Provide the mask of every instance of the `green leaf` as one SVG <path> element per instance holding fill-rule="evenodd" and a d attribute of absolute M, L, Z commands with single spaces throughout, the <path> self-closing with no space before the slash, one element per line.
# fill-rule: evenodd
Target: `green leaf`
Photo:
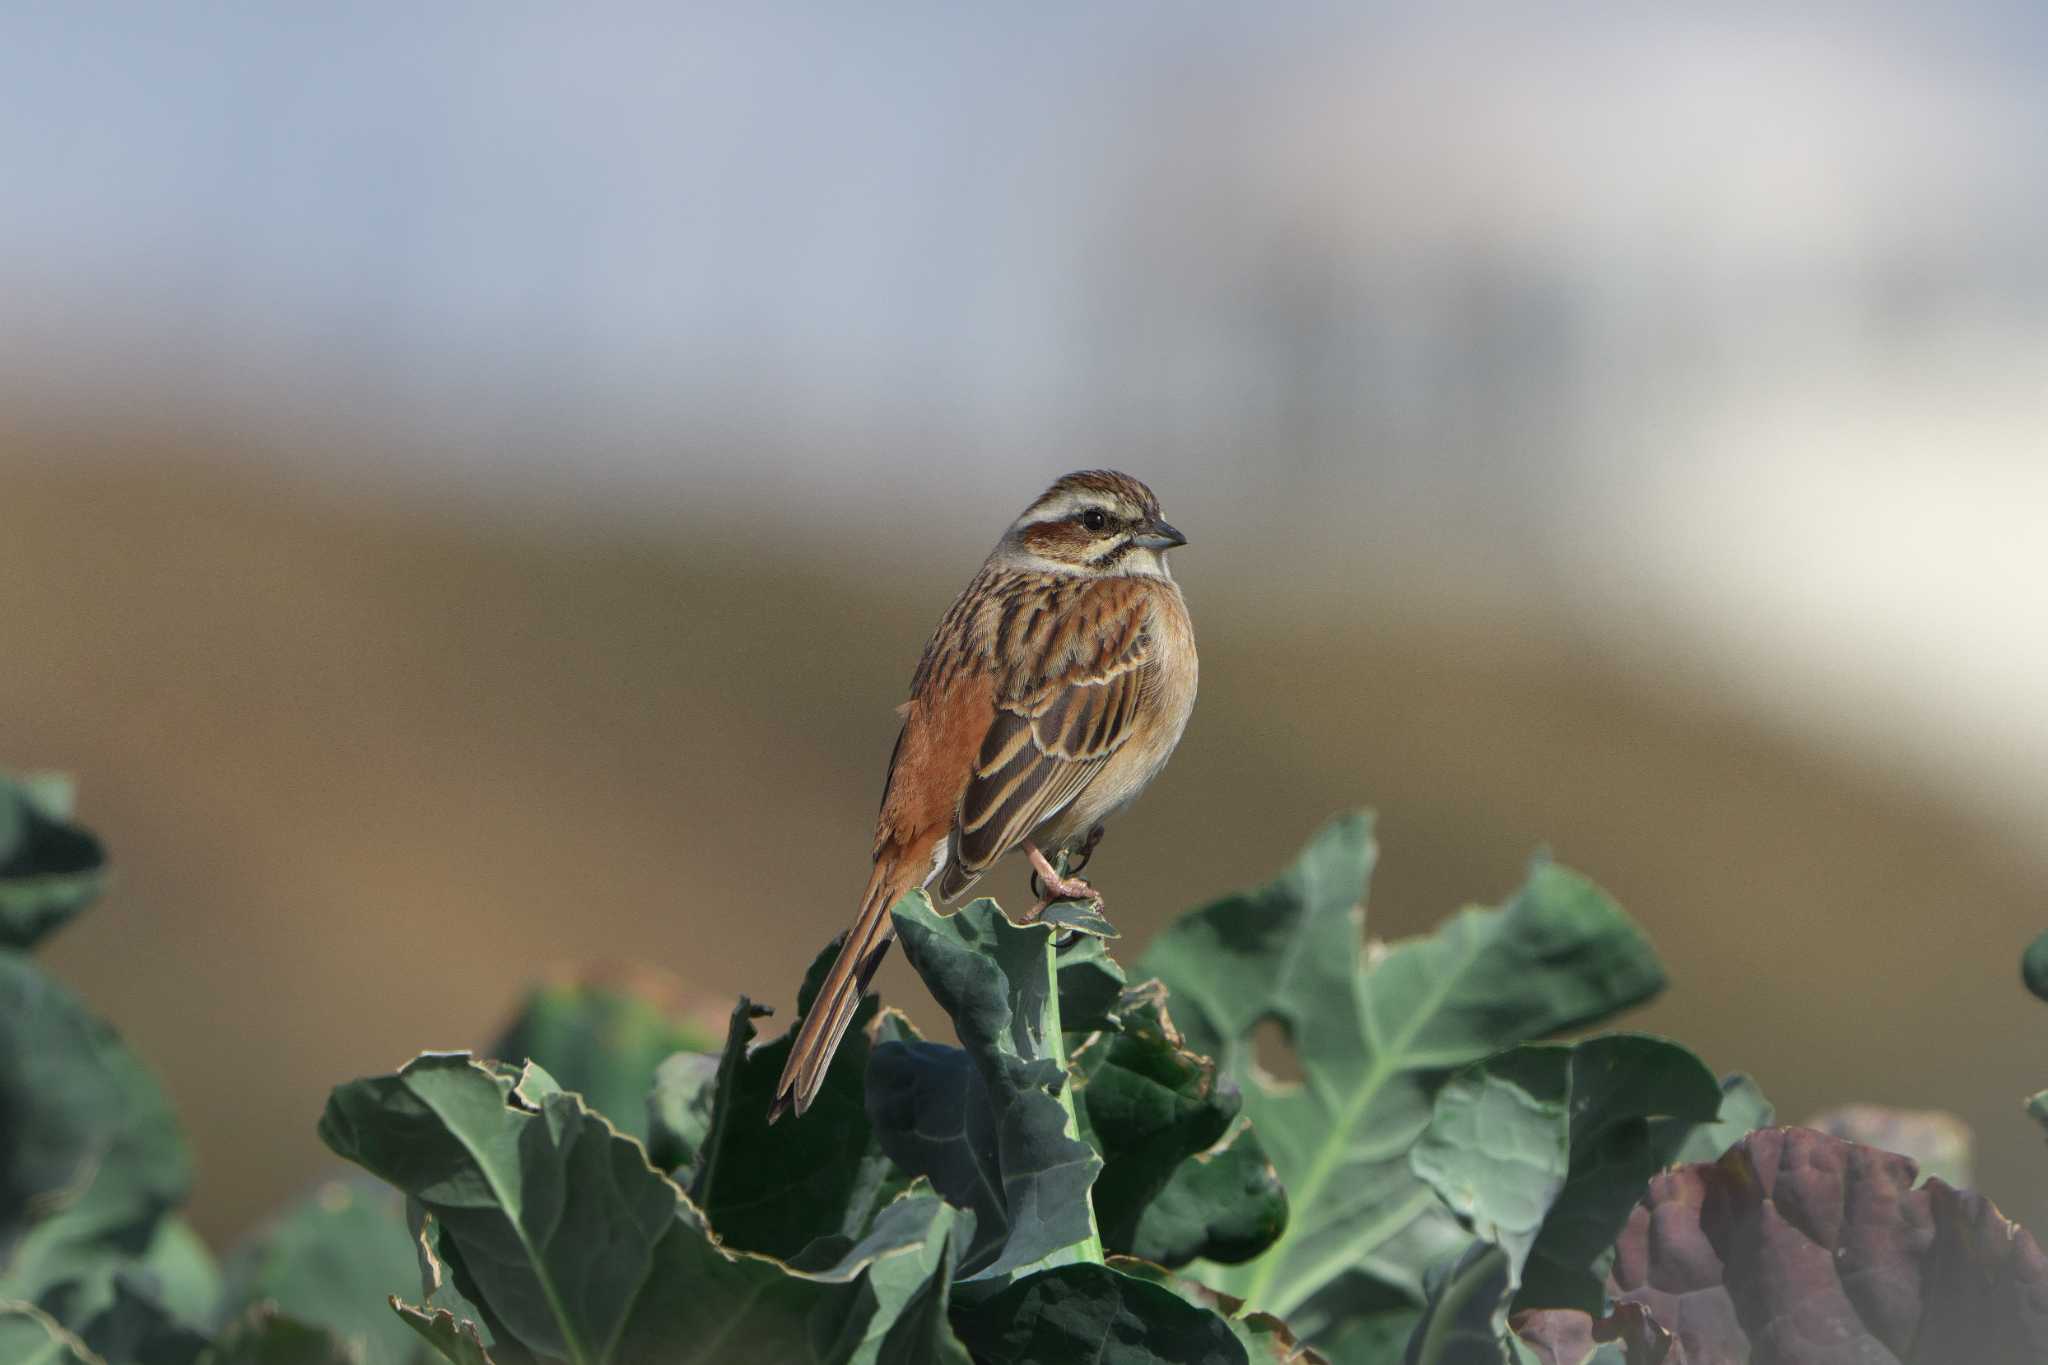
<path fill-rule="evenodd" d="M 903 1170 L 926 1177 L 950 1202 L 976 1215 L 975 1240 L 963 1256 L 963 1273 L 970 1278 L 1002 1275 L 1070 1251 L 1100 1259 L 1088 1192 L 1103 1162 L 1076 1134 L 1062 1096 L 1067 1079 L 1055 978 L 1049 967 L 1051 932 L 1042 926 L 1013 927 L 990 899 L 976 900 L 948 918 L 938 916 L 920 891 L 899 900 L 892 913 L 906 956 L 953 1021 L 964 1050 L 923 1042 L 884 1042 L 875 1048 L 866 1075 L 867 1110 L 882 1150 Z"/>
<path fill-rule="evenodd" d="M 1411 1165 L 1484 1241 L 1499 1245 L 1508 1255 L 1509 1286 L 1522 1286 L 1522 1306 L 1600 1308 L 1608 1252 L 1652 1175 L 1671 1161 L 1697 1128 L 1716 1122 L 1723 1092 L 1712 1072 L 1683 1046 L 1646 1035 L 1617 1033 L 1573 1045 L 1525 1045 L 1496 1055 L 1452 1077 L 1436 1096 L 1430 1127 L 1409 1154 Z"/>
<path fill-rule="evenodd" d="M 1119 1255 L 1108 1258 L 1112 1269 L 1165 1287 L 1187 1302 L 1221 1315 L 1253 1365 L 1329 1365 L 1327 1357 L 1300 1342 L 1286 1323 L 1269 1314 L 1248 1310 L 1242 1300 L 1217 1292 L 1200 1283 L 1139 1258 Z"/>
<path fill-rule="evenodd" d="M 1669 1158 L 1673 1162 L 1715 1161 L 1731 1146 L 1752 1131 L 1771 1126 L 1775 1118 L 1774 1106 L 1767 1100 L 1754 1080 L 1744 1073 L 1733 1073 L 1721 1081 L 1722 1099 L 1717 1122 L 1695 1126 Z"/>
<path fill-rule="evenodd" d="M 1084 936 L 1057 950 L 1057 984 L 1063 1028 L 1068 1035 L 1084 1035 L 1098 1030 L 1118 1027 L 1113 1017 L 1128 982 L 1123 968 L 1109 955 L 1106 943 L 1100 938 Z"/>
<path fill-rule="evenodd" d="M 131 1265 L 151 1287 L 154 1296 L 174 1315 L 193 1322 L 207 1322 L 216 1319 L 222 1296 L 222 1273 L 206 1243 L 183 1217 L 173 1214 L 160 1220 L 149 1243 Z"/>
<path fill-rule="evenodd" d="M 53 1286 L 70 1283 L 69 1299 L 81 1314 L 97 1313 L 113 1301 L 112 1277 L 125 1267 L 163 1276 L 179 1295 L 209 1287 L 212 1265 L 195 1239 L 158 1229 L 168 1210 L 183 1202 L 192 1176 L 186 1144 L 158 1083 L 108 1026 L 88 1013 L 72 993 L 19 953 L 0 950 L 0 1120 L 7 1135 L 0 1156 L 0 1298 L 40 1301 Z"/>
<path fill-rule="evenodd" d="M 10 1295 L 33 1288 L 40 1304 L 76 1331 L 116 1303 L 116 1278 L 126 1276 L 138 1294 L 155 1304 L 169 1317 L 197 1324 L 214 1319 L 221 1295 L 221 1274 L 205 1244 L 182 1217 L 162 1217 L 139 1252 L 130 1250 L 126 1239 L 84 1240 L 51 1244 L 7 1279 Z M 32 1235 L 31 1245 L 41 1245 Z"/>
<path fill-rule="evenodd" d="M 678 1191 L 647 1166 L 638 1149 L 546 1080 L 533 1089 L 549 1092 L 537 1100 L 516 1090 L 510 1078 L 459 1055 L 426 1055 L 395 1075 L 337 1087 L 321 1120 L 320 1134 L 332 1149 L 421 1201 L 460 1250 L 457 1288 L 492 1315 L 491 1329 L 543 1355 L 584 1363 L 608 1360 L 656 1261 L 658 1248 L 680 1230 Z M 602 1259 L 587 1254 L 592 1245 L 607 1248 Z"/>
<path fill-rule="evenodd" d="M 2027 989 L 2038 998 L 2048 1001 L 2048 931 L 2037 936 L 2024 952 L 2022 960 L 2022 979 Z"/>
<path fill-rule="evenodd" d="M 1071 1053 L 1091 1140 L 1105 1160 L 1092 1192 L 1105 1249 L 1176 1267 L 1203 1256 L 1220 1261 L 1245 1261 L 1275 1241 L 1286 1221 L 1286 1197 L 1252 1130 L 1237 1121 L 1243 1102 L 1235 1086 L 1219 1081 L 1213 1061 L 1186 1048 L 1167 1011 L 1164 987 L 1154 980 L 1124 993 L 1109 1027 L 1080 1042 Z"/>
<path fill-rule="evenodd" d="M 0 1360 L 15 1365 L 107 1365 L 80 1340 L 55 1320 L 26 1301 L 0 1301 Z"/>
<path fill-rule="evenodd" d="M 1613 1243 L 1655 1172 L 1679 1159 L 1703 1131 L 1714 1141 L 1740 1119 L 1724 1113 L 1729 1099 L 1711 1071 L 1688 1050 L 1667 1040 L 1641 1035 L 1622 1034 L 1588 1040 L 1570 1050 L 1570 1172 L 1521 1271 L 1522 1291 L 1516 1303 L 1527 1306 L 1600 1308 Z M 1746 1106 L 1748 1095 L 1737 1097 L 1738 1113 Z"/>
<path fill-rule="evenodd" d="M 1091 1362 L 1102 1365 L 1247 1365 L 1245 1347 L 1220 1314 L 1190 1303 L 1163 1285 L 1096 1264 L 1078 1263 L 1036 1272 L 991 1297 L 954 1313 L 955 1327 L 978 1361 L 990 1365 L 1052 1365 L 1056 1362 Z"/>
<path fill-rule="evenodd" d="M 1504 1359 L 1505 1311 L 1514 1276 L 1511 1252 L 1502 1246 L 1476 1239 L 1453 1265 L 1438 1267 L 1430 1278 L 1428 1306 L 1409 1337 L 1401 1365 L 1484 1365 Z"/>
<path fill-rule="evenodd" d="M 582 1094 L 592 1108 L 606 1115 L 621 1132 L 644 1139 L 647 1135 L 647 1098 L 659 1064 L 673 1053 L 714 1049 L 717 1039 L 691 1018 L 680 984 L 648 968 L 631 971 L 593 968 L 565 975 L 533 988 L 514 1021 L 487 1054 L 515 1064 L 534 1060 L 564 1088 Z"/>
<path fill-rule="evenodd" d="M 1239 1118 L 1220 1142 L 1177 1167 L 1161 1192 L 1146 1207 L 1138 1224 L 1137 1253 L 1163 1264 L 1183 1264 L 1196 1257 L 1220 1264 L 1237 1264 L 1254 1258 L 1274 1243 L 1284 1228 L 1287 1214 L 1286 1195 L 1274 1167 L 1249 1122 Z"/>
<path fill-rule="evenodd" d="M 363 1355 L 325 1329 L 285 1316 L 269 1305 L 251 1311 L 225 1329 L 209 1349 L 200 1356 L 198 1365 L 362 1365 Z"/>
<path fill-rule="evenodd" d="M 665 1059 L 656 1069 L 653 1086 L 647 1098 L 648 1126 L 647 1143 L 651 1160 L 658 1168 L 678 1174 L 678 1179 L 688 1179 L 687 1170 L 694 1165 L 712 1124 L 712 1105 L 720 1068 L 721 1053 L 679 1052 Z"/>
<path fill-rule="evenodd" d="M 94 836 L 69 822 L 73 792 L 64 778 L 0 779 L 0 1082 L 0 1299 L 36 1303 L 84 1344 L 122 1363 L 145 1349 L 156 1364 L 182 1365 L 204 1342 L 187 1324 L 212 1313 L 220 1281 L 210 1253 L 184 1221 L 167 1216 L 190 1189 L 190 1162 L 184 1140 L 156 1081 L 107 1025 L 21 953 L 97 897 L 107 877 L 104 853 Z M 37 1331 L 33 1318 L 19 1317 L 12 1330 Z M 42 1349 L 69 1352 L 73 1346 L 59 1342 Z"/>
<path fill-rule="evenodd" d="M 492 1354 L 506 1365 L 534 1356 L 581 1365 L 719 1362 L 736 1358 L 838 1364 L 849 1360 L 882 1310 L 867 1273 L 876 1261 L 923 1246 L 940 1222 L 941 1204 L 929 1195 L 901 1199 L 882 1211 L 865 1237 L 833 1261 L 795 1266 L 719 1246 L 679 1188 L 649 1164 L 643 1149 L 532 1065 L 518 1074 L 456 1054 L 428 1054 L 395 1074 L 337 1087 L 321 1121 L 321 1136 L 336 1152 L 396 1185 L 431 1216 L 435 1249 L 493 1334 Z"/>
<path fill-rule="evenodd" d="M 413 1333 L 386 1308 L 391 1295 L 419 1293 L 420 1279 L 415 1250 L 406 1228 L 401 1200 L 389 1189 L 362 1176 L 324 1181 L 236 1250 L 228 1263 L 226 1309 L 232 1313 L 266 1302 L 291 1318 L 327 1329 L 362 1352 L 363 1365 L 404 1365 L 418 1356 Z"/>
<path fill-rule="evenodd" d="M 1600 1020 L 1654 995 L 1665 979 L 1648 943 L 1611 901 L 1574 872 L 1539 862 L 1521 891 L 1499 910 L 1465 909 L 1433 935 L 1363 952 L 1359 906 L 1374 856 L 1369 816 L 1340 818 L 1315 838 L 1292 869 L 1266 888 L 1230 897 L 1180 919 L 1151 947 L 1140 967 L 1167 982 L 1177 1023 L 1195 1050 L 1210 1053 L 1244 1092 L 1245 1108 L 1289 1195 L 1290 1223 L 1274 1248 L 1246 1266 L 1204 1268 L 1200 1279 L 1285 1318 L 1317 1346 L 1359 1333 L 1380 1342 L 1393 1332 L 1369 1325 L 1382 1315 L 1397 1327 L 1411 1322 L 1425 1299 L 1421 1271 L 1462 1253 L 1470 1238 L 1409 1163 L 1406 1152 L 1428 1125 L 1432 1095 L 1448 1074 L 1505 1046 Z M 1299 1057 L 1302 1082 L 1283 1085 L 1257 1072 L 1251 1035 L 1268 1018 L 1283 1025 Z"/>
<path fill-rule="evenodd" d="M 1408 1153 L 1411 1166 L 1472 1229 L 1479 1240 L 1500 1247 L 1503 1291 L 1513 1287 L 1558 1194 L 1563 1190 L 1571 1160 L 1571 1049 L 1554 1045 L 1514 1048 L 1453 1077 L 1438 1092 L 1430 1125 Z M 1460 1292 L 1469 1295 L 1476 1270 L 1451 1277 Z M 1433 1303 L 1428 1321 L 1444 1317 Z"/>
<path fill-rule="evenodd" d="M 950 1319 L 950 1287 L 964 1247 L 971 1238 L 973 1216 L 931 1199 L 935 1212 L 922 1244 L 902 1254 L 877 1260 L 868 1270 L 868 1284 L 876 1305 L 863 1338 L 850 1357 L 850 1365 L 971 1365 L 970 1357 L 954 1331 Z"/>
<path fill-rule="evenodd" d="M 0 778 L 0 948 L 27 949 L 82 910 L 102 893 L 107 877 L 106 858 L 99 842 L 90 832 L 70 822 L 71 792 L 68 781 L 52 777 L 17 779 Z"/>
<path fill-rule="evenodd" d="M 820 1237 L 857 1238 L 878 1210 L 901 1192 L 904 1182 L 872 1135 L 862 1087 L 879 1000 L 871 994 L 861 1001 L 818 1094 L 802 1116 L 771 1124 L 767 1115 L 794 1038 L 838 952 L 834 942 L 815 959 L 799 992 L 797 1018 L 780 1038 L 751 1050 L 755 1018 L 765 1012 L 742 996 L 733 1013 L 716 1075 L 710 1122 L 695 1163 L 690 1195 L 724 1245 L 789 1259 Z"/>
<path fill-rule="evenodd" d="M 111 1301 L 88 1318 L 66 1302 L 71 1286 L 61 1286 L 46 1298 L 44 1306 L 66 1304 L 53 1309 L 53 1315 L 66 1322 L 83 1320 L 76 1334 L 93 1352 L 113 1365 L 191 1365 L 208 1346 L 208 1339 L 195 1325 L 179 1319 L 158 1300 L 151 1284 L 126 1269 L 113 1274 Z"/>
<path fill-rule="evenodd" d="M 1254 1365 L 1329 1365 L 1328 1357 L 1301 1342 L 1282 1320 L 1263 1312 L 1248 1311 L 1227 1319 Z"/>
<path fill-rule="evenodd" d="M 1406 1344 L 1423 1317 L 1423 1309 L 1398 1303 L 1367 1315 L 1354 1315 L 1338 1327 L 1325 1331 L 1315 1344 L 1333 1365 L 1387 1365 L 1400 1360 Z M 1437 1270 L 1448 1270 L 1455 1261 L 1438 1262 Z"/>
<path fill-rule="evenodd" d="M 1049 904 L 1034 922 L 1060 932 L 1059 937 L 1063 938 L 1068 934 L 1082 935 L 1100 940 L 1121 938 L 1120 933 L 1103 913 L 1100 907 L 1085 901 L 1062 901 Z"/>
<path fill-rule="evenodd" d="M 448 1309 L 425 1309 L 408 1304 L 394 1296 L 387 1300 L 403 1325 L 422 1339 L 443 1359 L 454 1365 L 495 1365 L 481 1340 L 475 1323 L 459 1319 Z"/>

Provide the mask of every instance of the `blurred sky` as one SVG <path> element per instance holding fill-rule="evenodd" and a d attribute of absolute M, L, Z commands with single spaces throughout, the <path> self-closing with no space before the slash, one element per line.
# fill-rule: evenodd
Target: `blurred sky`
<path fill-rule="evenodd" d="M 9 5 L 0 10 L 0 394 L 16 412 L 194 411 L 247 432 L 275 458 L 376 496 L 437 494 L 556 515 L 775 518 L 856 540 L 878 523 L 973 545 L 1062 467 L 1112 461 L 1148 475 L 1200 540 L 1337 596 L 1359 573 L 1400 580 L 1404 592 L 1514 614 L 1536 598 L 1580 617 L 1592 647 L 1710 670 L 1709 684 L 1985 800 L 2037 835 L 2048 772 L 2048 536 L 2048 13 L 2039 6 L 1209 5 L 1174 2 L 1104 6 Z"/>
<path fill-rule="evenodd" d="M 1175 559 L 1204 635 L 1204 703 L 1174 771 L 1117 840 L 1138 924 L 1268 867 L 1332 804 L 1380 800 L 1415 901 L 1374 924 L 1423 924 L 1546 837 L 1620 891 L 1679 964 L 1668 1025 L 1797 1107 L 1852 1097 L 1955 1106 L 1978 1124 L 1992 1188 L 2037 1192 L 2038 1136 L 2014 1106 L 2039 1081 L 2015 959 L 2048 870 L 2048 5 L 1257 4 L 526 5 L 0 4 L 0 764 L 75 767 L 131 882 L 55 956 L 165 1067 L 213 1171 L 207 1227 L 232 1227 L 312 1169 L 308 1119 L 333 1078 L 464 1039 L 547 956 L 600 949 L 677 964 L 697 990 L 768 992 L 841 917 L 914 643 L 1013 512 L 1063 470 L 1110 463 L 1146 477 L 1194 542 Z M 456 964 L 402 948 L 440 935 L 495 945 Z M 724 910 L 776 898 L 776 930 Z M 253 1098 L 235 1068 L 286 1079 Z"/>

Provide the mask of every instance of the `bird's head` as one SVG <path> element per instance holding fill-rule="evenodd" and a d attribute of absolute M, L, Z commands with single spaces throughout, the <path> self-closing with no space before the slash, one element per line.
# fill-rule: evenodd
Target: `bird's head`
<path fill-rule="evenodd" d="M 1068 474 L 1057 481 L 1016 519 L 997 546 L 995 557 L 1025 567 L 1091 576 L 1151 575 L 1170 578 L 1164 556 L 1169 549 L 1186 544 L 1186 537 L 1162 517 L 1157 499 L 1145 483 L 1118 471 L 1089 470 Z"/>

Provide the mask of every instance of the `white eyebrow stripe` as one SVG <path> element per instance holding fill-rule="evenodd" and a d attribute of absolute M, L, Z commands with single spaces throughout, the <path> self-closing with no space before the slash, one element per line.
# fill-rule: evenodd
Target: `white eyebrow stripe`
<path fill-rule="evenodd" d="M 1043 500 L 1026 511 L 1016 524 L 1021 525 L 1063 520 L 1089 508 L 1097 508 L 1113 514 L 1117 514 L 1118 502 L 1110 495 L 1090 490 L 1070 490 L 1050 499 Z"/>

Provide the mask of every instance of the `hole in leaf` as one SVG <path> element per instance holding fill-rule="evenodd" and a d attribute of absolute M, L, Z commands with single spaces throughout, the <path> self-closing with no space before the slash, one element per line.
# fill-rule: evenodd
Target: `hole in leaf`
<path fill-rule="evenodd" d="M 1300 1085 L 1304 1072 L 1292 1032 L 1286 1020 L 1277 1014 L 1269 1013 L 1257 1019 L 1251 1035 L 1254 1077 L 1263 1088 L 1271 1092 L 1296 1088 Z"/>

